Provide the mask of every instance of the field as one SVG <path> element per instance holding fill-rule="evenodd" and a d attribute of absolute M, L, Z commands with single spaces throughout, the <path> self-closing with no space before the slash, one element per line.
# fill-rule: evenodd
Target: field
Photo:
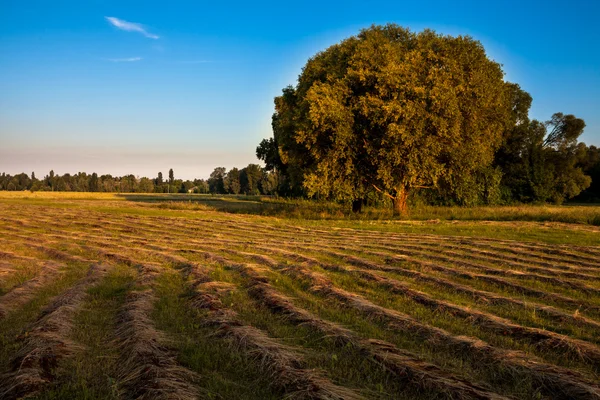
<path fill-rule="evenodd" d="M 413 214 L 416 221 L 390 220 L 370 209 L 365 217 L 343 216 L 336 205 L 324 210 L 310 204 L 248 198 L 80 194 L 0 193 L 0 400 L 27 397 L 43 399 L 114 399 L 118 398 L 213 399 L 600 399 L 600 242 L 600 207 L 539 207 L 480 209 L 420 209 Z"/>

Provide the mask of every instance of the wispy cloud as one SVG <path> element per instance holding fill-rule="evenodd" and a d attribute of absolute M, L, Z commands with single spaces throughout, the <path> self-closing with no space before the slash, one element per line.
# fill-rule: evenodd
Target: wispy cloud
<path fill-rule="evenodd" d="M 148 32 L 142 24 L 130 22 L 114 17 L 105 17 L 108 22 L 112 25 L 121 30 L 136 32 L 140 33 L 149 38 L 154 39 L 159 39 L 159 36 Z"/>
<path fill-rule="evenodd" d="M 133 62 L 140 61 L 143 59 L 140 57 L 131 57 L 129 58 L 110 58 L 106 59 L 107 61 L 114 62 Z"/>

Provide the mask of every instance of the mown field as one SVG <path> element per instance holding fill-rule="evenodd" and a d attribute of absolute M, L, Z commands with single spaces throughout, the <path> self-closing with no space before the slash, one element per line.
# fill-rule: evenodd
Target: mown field
<path fill-rule="evenodd" d="M 189 196 L 139 196 L 13 193 L 0 195 L 0 400 L 28 397 L 44 399 L 195 399 L 504 399 L 600 399 L 600 230 L 594 223 L 599 207 L 568 207 L 552 209 L 553 220 L 542 218 L 540 209 L 493 211 L 453 210 L 465 220 L 423 214 L 418 222 L 321 217 L 315 210 L 289 212 L 290 205 L 266 212 L 264 206 L 252 199 L 214 199 Z"/>

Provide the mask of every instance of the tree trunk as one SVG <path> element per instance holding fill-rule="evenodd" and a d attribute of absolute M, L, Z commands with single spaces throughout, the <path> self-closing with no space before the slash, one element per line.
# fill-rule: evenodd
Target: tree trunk
<path fill-rule="evenodd" d="M 404 187 L 396 192 L 396 194 L 393 200 L 393 216 L 408 216 L 408 211 L 407 204 L 408 192 Z"/>
<path fill-rule="evenodd" d="M 352 201 L 352 211 L 355 213 L 359 213 L 362 211 L 362 207 L 364 202 L 364 199 L 360 198 Z"/>

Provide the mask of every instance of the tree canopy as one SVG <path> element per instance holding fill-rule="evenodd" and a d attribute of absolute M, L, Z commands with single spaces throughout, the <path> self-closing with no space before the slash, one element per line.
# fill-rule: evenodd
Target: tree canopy
<path fill-rule="evenodd" d="M 292 185 L 302 185 L 309 195 L 320 195 L 336 199 L 360 200 L 370 191 L 375 190 L 391 198 L 398 212 L 405 213 L 407 193 L 416 188 L 436 187 L 444 181 L 457 181 L 491 163 L 511 116 L 509 92 L 500 65 L 488 58 L 482 45 L 469 37 L 443 36 L 429 30 L 415 33 L 395 25 L 374 26 L 327 49 L 308 60 L 295 87 L 287 87 L 275 101 L 276 112 L 273 117 L 273 142 L 263 142 L 256 153 L 271 165 L 284 167 Z M 273 144 L 278 148 L 279 160 L 273 160 Z"/>

